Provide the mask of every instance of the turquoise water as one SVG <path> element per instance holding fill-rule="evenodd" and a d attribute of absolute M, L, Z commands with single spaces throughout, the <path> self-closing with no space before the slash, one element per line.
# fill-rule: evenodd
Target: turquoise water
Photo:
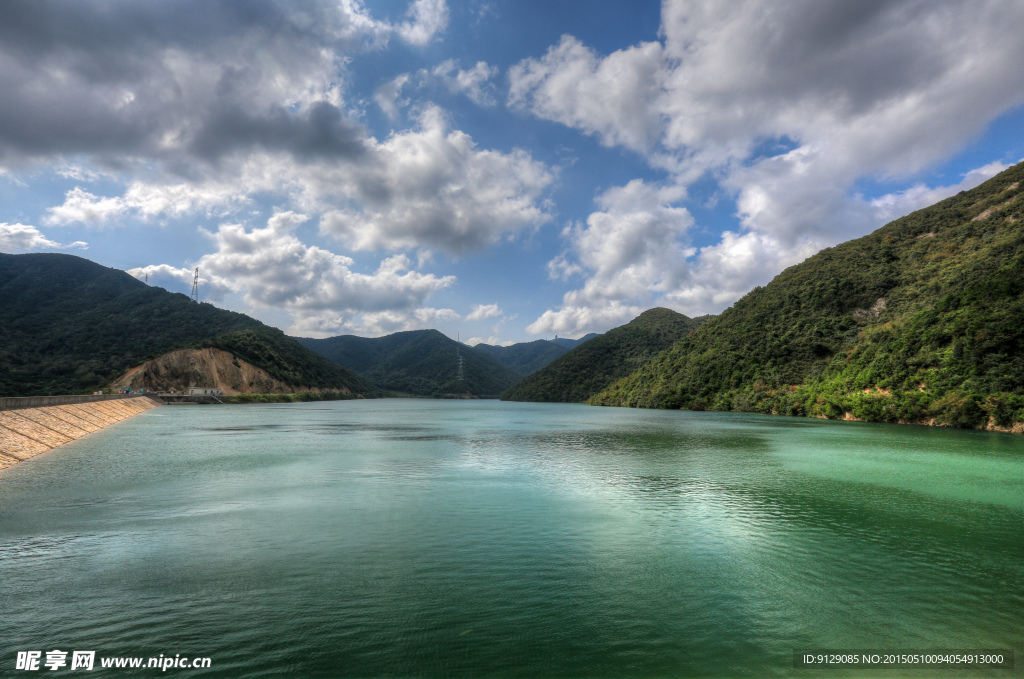
<path fill-rule="evenodd" d="M 520 677 L 1019 676 L 1024 662 L 1024 436 L 728 414 L 650 411 L 482 401 L 383 400 L 279 405 L 161 407 L 0 473 L 0 676 L 35 676 L 14 670 L 17 650 L 93 650 L 101 656 L 209 656 L 209 670 L 97 670 L 84 676 L 179 674 L 183 676 Z M 902 670 L 793 669 L 793 651 L 812 648 L 1014 648 L 1018 669 Z"/>

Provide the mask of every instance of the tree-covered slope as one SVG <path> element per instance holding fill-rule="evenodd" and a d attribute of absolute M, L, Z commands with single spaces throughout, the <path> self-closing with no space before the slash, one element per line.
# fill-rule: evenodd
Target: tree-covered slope
<path fill-rule="evenodd" d="M 454 341 L 435 330 L 420 330 L 397 333 L 379 338 L 366 338 L 348 335 L 323 339 L 295 338 L 304 346 L 334 362 L 358 373 L 385 390 L 420 396 L 443 396 L 470 395 L 480 397 L 495 397 L 520 379 L 520 375 L 488 355 Z M 464 380 L 458 381 L 458 358 L 462 355 Z"/>
<path fill-rule="evenodd" d="M 979 186 L 897 220 L 867 236 L 825 250 L 780 274 L 767 286 L 755 289 L 724 313 L 633 374 L 589 401 L 594 404 L 665 408 L 717 409 L 886 421 L 928 422 L 950 426 L 984 426 L 991 421 L 1003 428 L 1024 421 L 1024 164 L 1020 163 Z"/>
<path fill-rule="evenodd" d="M 518 343 L 510 346 L 502 346 L 483 344 L 474 345 L 474 349 L 490 356 L 521 375 L 528 375 L 544 367 L 568 351 L 569 349 L 551 341 L 542 339 L 529 342 Z"/>
<path fill-rule="evenodd" d="M 82 258 L 63 254 L 0 255 L 0 375 L 0 395 L 19 396 L 90 391 L 103 386 L 131 366 L 176 347 L 243 330 L 253 330 L 272 351 L 263 353 L 277 357 L 265 368 L 272 373 L 299 375 L 311 386 L 324 386 L 325 366 L 314 367 L 320 359 L 280 333 L 247 316 L 191 301 L 188 297 L 142 283 L 123 271 L 107 268 Z M 224 345 L 239 345 L 239 341 L 225 340 Z M 349 375 L 345 386 L 356 384 Z"/>
<path fill-rule="evenodd" d="M 502 400 L 552 402 L 582 402 L 622 377 L 628 375 L 683 336 L 699 327 L 707 318 L 692 319 L 668 309 L 656 308 L 645 312 L 630 322 L 580 344 L 542 369 L 528 376 L 502 395 Z"/>

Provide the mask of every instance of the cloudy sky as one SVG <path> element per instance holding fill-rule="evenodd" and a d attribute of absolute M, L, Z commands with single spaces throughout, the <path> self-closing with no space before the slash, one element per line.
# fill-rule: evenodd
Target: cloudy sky
<path fill-rule="evenodd" d="M 978 183 L 1024 157 L 1024 8 L 1020 0 L 668 0 L 664 2 L 581 0 L 247 1 L 8 0 L 0 4 L 0 252 L 67 252 L 124 270 L 173 291 L 189 292 L 193 268 L 200 268 L 202 298 L 303 336 L 375 335 L 430 326 L 468 341 L 508 342 L 605 331 L 656 305 L 693 315 L 718 312 L 792 263 Z"/>

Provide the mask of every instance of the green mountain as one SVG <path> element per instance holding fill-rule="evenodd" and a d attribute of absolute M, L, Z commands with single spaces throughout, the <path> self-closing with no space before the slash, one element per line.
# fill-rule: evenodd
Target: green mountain
<path fill-rule="evenodd" d="M 295 338 L 299 343 L 339 365 L 354 371 L 386 390 L 412 395 L 437 397 L 467 395 L 486 398 L 494 398 L 521 378 L 519 374 L 485 353 L 456 342 L 435 330 L 419 330 L 398 333 L 378 338 L 366 338 L 349 335 L 321 339 Z M 463 362 L 463 381 L 457 380 L 460 355 Z"/>
<path fill-rule="evenodd" d="M 990 425 L 1024 428 L 1024 233 L 1024 164 L 1018 164 L 975 188 L 897 220 L 866 236 L 826 250 L 783 272 L 765 287 L 758 287 L 725 312 L 633 374 L 591 399 L 593 404 L 664 408 L 715 409 L 974 427 Z"/>
<path fill-rule="evenodd" d="M 477 344 L 473 348 L 492 357 L 521 375 L 527 375 L 545 367 L 570 349 L 552 341 L 542 339 L 529 342 L 518 343 L 508 346 L 500 346 L 484 344 Z"/>
<path fill-rule="evenodd" d="M 708 317 L 692 319 L 666 308 L 654 308 L 643 313 L 629 323 L 592 338 L 578 345 L 544 368 L 528 376 L 501 396 L 502 400 L 552 402 L 583 402 L 620 378 L 630 374 L 680 338 L 699 327 Z"/>
<path fill-rule="evenodd" d="M 358 394 L 373 390 L 364 380 L 312 353 L 277 330 L 247 316 L 191 301 L 187 296 L 148 286 L 121 270 L 104 267 L 83 258 L 60 254 L 0 255 L 0 395 L 19 396 L 91 391 L 102 387 L 130 367 L 169 350 L 199 343 L 230 351 L 289 383 L 322 388 L 348 387 Z"/>

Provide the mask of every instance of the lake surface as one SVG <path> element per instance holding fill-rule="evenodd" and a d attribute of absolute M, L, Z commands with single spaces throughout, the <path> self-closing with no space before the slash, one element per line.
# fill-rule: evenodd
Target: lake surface
<path fill-rule="evenodd" d="M 211 669 L 141 673 L 187 676 L 515 677 L 1020 676 L 1024 660 L 1024 436 L 732 414 L 652 411 L 479 401 L 384 400 L 278 405 L 160 407 L 0 473 L 0 675 L 36 676 L 14 670 L 17 650 L 94 650 L 98 656 L 210 657 Z M 794 649 L 1014 649 L 1017 669 L 868 670 L 793 669 Z M 124 676 L 140 672 L 98 669 L 84 676 Z"/>

